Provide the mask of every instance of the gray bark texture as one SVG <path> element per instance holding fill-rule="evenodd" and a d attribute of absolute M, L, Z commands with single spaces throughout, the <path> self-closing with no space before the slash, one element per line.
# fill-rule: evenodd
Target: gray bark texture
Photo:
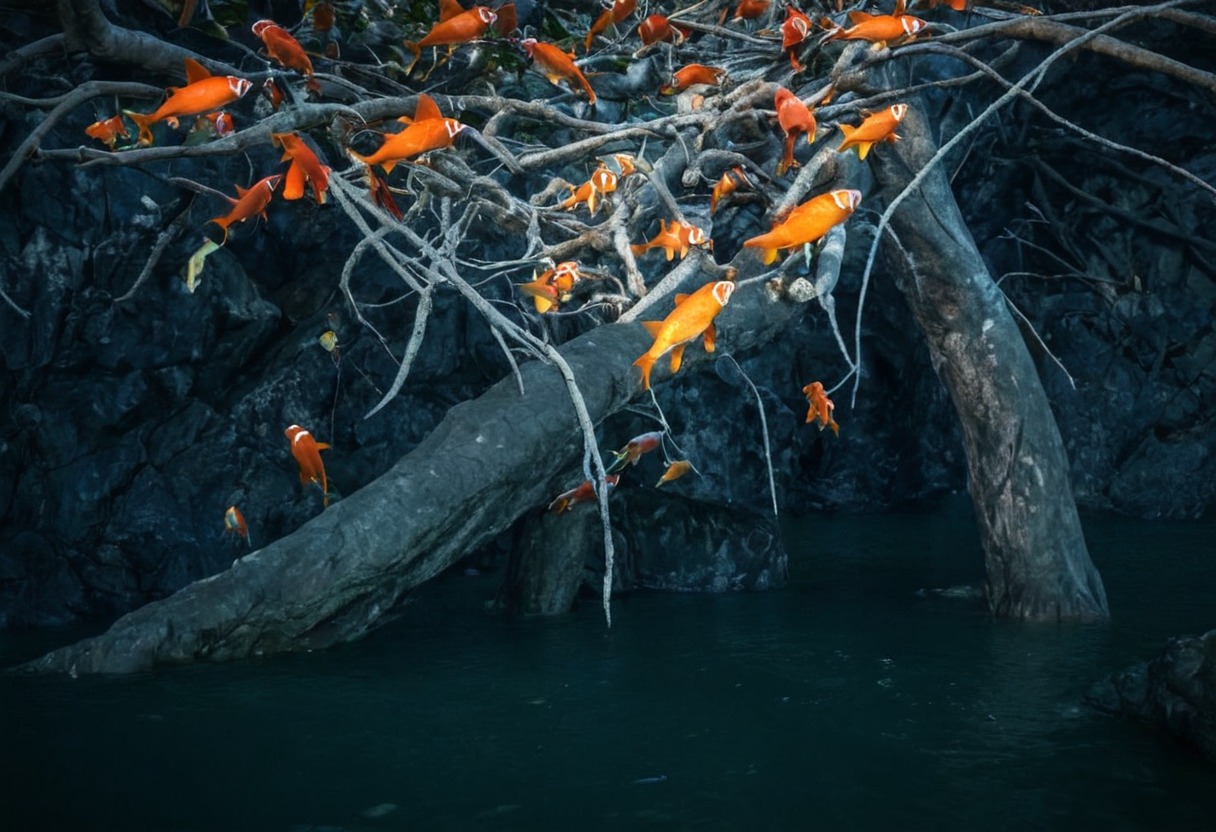
<path fill-rule="evenodd" d="M 1042 620 L 1107 618 L 1109 614 L 1103 583 L 1087 552 L 1071 488 L 1068 461 L 1059 431 L 1034 363 L 999 287 L 995 284 L 962 217 L 940 164 L 892 215 L 891 227 L 899 241 L 898 256 L 909 258 L 899 283 L 927 340 L 934 365 L 959 415 L 968 462 L 969 482 L 986 559 L 988 607 L 997 616 Z M 931 130 L 915 105 L 901 124 L 901 140 L 892 151 L 876 153 L 875 176 L 892 195 L 902 189 L 935 153 Z"/>
<path fill-rule="evenodd" d="M 521 397 L 516 379 L 508 377 L 477 399 L 454 406 L 436 429 L 383 476 L 332 506 L 293 533 L 244 558 L 225 571 L 185 587 L 171 597 L 147 605 L 119 619 L 106 634 L 57 650 L 23 667 L 31 671 L 81 673 L 127 673 L 147 670 L 158 664 L 206 659 L 220 660 L 325 647 L 358 638 L 383 623 L 408 590 L 429 579 L 565 489 L 582 455 L 582 436 L 563 380 L 555 366 L 534 362 L 521 367 L 526 393 Z M 652 340 L 638 324 L 609 324 L 568 342 L 560 350 L 573 370 L 593 420 L 597 423 L 626 405 L 640 390 L 640 376 L 632 362 Z M 719 349 L 742 350 L 769 340 L 804 309 L 800 305 L 775 300 L 757 283 L 738 291 L 719 318 Z M 707 356 L 699 346 L 689 348 L 681 374 L 693 371 Z M 656 385 L 669 378 L 664 360 L 652 376 Z M 670 301 L 652 316 L 661 318 L 670 308 Z"/>

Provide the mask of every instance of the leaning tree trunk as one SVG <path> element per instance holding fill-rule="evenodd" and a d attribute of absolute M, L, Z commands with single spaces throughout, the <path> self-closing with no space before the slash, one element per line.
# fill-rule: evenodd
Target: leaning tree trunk
<path fill-rule="evenodd" d="M 322 647 L 356 639 L 383 623 L 404 595 L 569 486 L 572 470 L 581 456 L 582 435 L 563 381 L 555 366 L 533 362 L 521 368 L 524 396 L 513 378 L 507 378 L 479 398 L 453 407 L 431 434 L 384 475 L 328 509 L 295 532 L 234 563 L 230 569 L 187 586 L 169 598 L 145 606 L 121 618 L 105 634 L 53 652 L 25 666 L 26 670 L 77 673 L 119 673 L 146 670 L 160 663 L 233 658 Z M 640 377 L 632 362 L 651 342 L 637 324 L 607 324 L 562 346 L 561 352 L 573 371 L 593 422 L 598 422 L 625 406 L 640 391 Z M 760 284 L 740 290 L 720 317 L 719 346 L 739 351 L 771 339 L 802 311 L 796 303 L 774 300 Z M 706 359 L 700 348 L 689 350 L 682 373 Z M 685 273 L 703 283 L 705 271 L 689 263 Z M 654 383 L 663 383 L 668 374 L 656 367 Z"/>
<path fill-rule="evenodd" d="M 986 558 L 988 606 L 995 615 L 1033 619 L 1106 619 L 1109 613 L 1102 581 L 1088 554 L 1070 486 L 1068 462 L 1058 428 L 1033 362 L 1018 327 L 966 227 L 940 164 L 894 212 L 890 223 L 909 262 L 899 283 L 928 342 L 935 368 L 949 392 L 962 424 L 968 462 L 970 487 Z M 892 197 L 904 188 L 936 152 L 929 127 L 914 106 L 901 125 L 902 140 L 892 149 L 886 144 L 875 155 L 874 174 Z"/>

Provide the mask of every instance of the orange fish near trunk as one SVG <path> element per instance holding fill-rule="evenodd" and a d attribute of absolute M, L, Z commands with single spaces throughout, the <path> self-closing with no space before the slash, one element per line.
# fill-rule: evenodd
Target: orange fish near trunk
<path fill-rule="evenodd" d="M 785 138 L 782 157 L 777 166 L 776 175 L 781 176 L 792 167 L 799 167 L 794 157 L 794 146 L 799 135 L 805 135 L 808 145 L 814 141 L 817 125 L 814 117 L 810 110 L 796 95 L 782 86 L 775 94 L 775 107 L 779 124 L 785 133 Z"/>
<path fill-rule="evenodd" d="M 593 483 L 589 480 L 585 480 L 579 486 L 561 494 L 550 503 L 547 510 L 552 513 L 559 514 L 571 509 L 577 503 L 593 501 L 596 497 Z M 619 475 L 606 475 L 605 482 L 610 492 L 619 482 Z"/>
<path fill-rule="evenodd" d="M 762 249 L 762 260 L 766 265 L 776 261 L 779 249 L 797 248 L 805 244 L 816 242 L 834 226 L 845 221 L 861 203 L 861 193 L 856 190 L 835 190 L 815 197 L 793 209 L 783 223 L 777 225 L 768 233 L 746 240 L 742 246 Z"/>
<path fill-rule="evenodd" d="M 555 45 L 539 41 L 533 38 L 526 38 L 519 44 L 532 59 L 536 69 L 555 85 L 564 80 L 571 86 L 577 84 L 587 93 L 589 105 L 595 105 L 597 100 L 596 95 L 586 78 L 574 62 L 572 53 L 567 53 Z"/>
<path fill-rule="evenodd" d="M 269 19 L 263 19 L 254 23 L 252 27 L 253 34 L 261 39 L 265 46 L 267 54 L 284 67 L 295 70 L 306 77 L 309 89 L 319 89 L 313 77 L 313 67 L 310 59 L 299 42 L 285 29 Z"/>
<path fill-rule="evenodd" d="M 116 115 L 108 119 L 100 120 L 85 128 L 86 135 L 101 141 L 113 150 L 119 136 L 128 138 L 129 134 L 122 119 L 122 115 Z"/>
<path fill-rule="evenodd" d="M 259 214 L 263 219 L 267 219 L 265 210 L 272 198 L 274 190 L 282 178 L 280 173 L 262 179 L 255 183 L 247 190 L 235 185 L 239 199 L 226 198 L 233 204 L 232 210 L 226 215 L 209 220 L 220 226 L 224 231 L 223 244 L 227 241 L 229 226 L 236 222 L 242 222 Z"/>
<path fill-rule="evenodd" d="M 837 151 L 842 152 L 856 145 L 861 160 L 865 159 L 873 145 L 882 141 L 896 142 L 900 137 L 894 132 L 908 111 L 908 104 L 900 103 L 868 116 L 857 127 L 841 124 L 840 129 L 846 138 Z"/>
<path fill-rule="evenodd" d="M 283 194 L 284 199 L 293 200 L 301 198 L 304 194 L 305 182 L 311 183 L 317 204 L 325 204 L 330 168 L 322 164 L 314 152 L 297 133 L 274 133 L 271 138 L 273 142 L 283 148 L 284 154 L 281 161 L 292 161 L 287 173 Z"/>
<path fill-rule="evenodd" d="M 833 40 L 862 40 L 874 43 L 876 48 L 884 46 L 891 41 L 900 41 L 911 39 L 929 26 L 928 22 L 919 18 L 904 14 L 896 15 L 873 15 L 860 11 L 853 11 L 848 14 L 850 21 L 854 25 L 847 30 L 825 19 L 824 24 L 830 31 L 821 39 L 821 43 Z"/>
<path fill-rule="evenodd" d="M 149 115 L 128 111 L 123 111 L 139 127 L 139 145 L 149 145 L 154 140 L 150 127 L 163 120 L 176 128 L 179 118 L 208 113 L 219 109 L 245 95 L 252 86 L 250 81 L 233 76 L 213 76 L 197 61 L 187 57 L 185 61 L 187 85 L 179 88 L 169 87 L 170 96 L 162 105 Z"/>
<path fill-rule="evenodd" d="M 698 64 L 689 64 L 673 73 L 671 83 L 664 85 L 660 88 L 660 94 L 668 95 L 678 93 L 694 85 L 703 85 L 716 86 L 722 83 L 728 73 L 725 69 Z"/>
<path fill-rule="evenodd" d="M 658 448 L 662 441 L 664 431 L 653 431 L 636 436 L 627 442 L 624 448 L 619 451 L 612 452 L 615 458 L 611 466 L 609 466 L 609 471 L 620 470 L 630 465 L 636 465 L 642 455 Z"/>
<path fill-rule="evenodd" d="M 613 0 L 591 26 L 585 41 L 585 48 L 589 53 L 595 36 L 605 31 L 610 24 L 615 25 L 620 23 L 636 9 L 636 0 Z"/>
<path fill-rule="evenodd" d="M 323 490 L 323 504 L 327 507 L 329 503 L 326 472 L 319 451 L 329 449 L 331 445 L 316 442 L 309 431 L 297 425 L 292 425 L 285 430 L 285 434 L 291 444 L 291 451 L 299 467 L 300 484 L 319 483 Z"/>
<path fill-rule="evenodd" d="M 642 370 L 643 389 L 650 390 L 650 373 L 655 362 L 667 352 L 671 352 L 671 373 L 676 373 L 681 365 L 684 350 L 688 343 L 702 337 L 706 352 L 713 352 L 716 344 L 716 332 L 713 321 L 726 305 L 736 287 L 731 281 L 719 281 L 706 284 L 690 295 L 678 294 L 675 299 L 676 307 L 662 322 L 643 322 L 643 326 L 655 337 L 651 348 L 633 363 Z"/>
<path fill-rule="evenodd" d="M 389 174 L 395 165 L 432 150 L 450 147 L 464 126 L 457 120 L 443 117 L 437 105 L 428 94 L 419 94 L 415 115 L 411 123 L 401 132 L 387 135 L 381 147 L 372 154 L 365 156 L 348 149 L 349 156 L 369 166 L 378 165 Z"/>
<path fill-rule="evenodd" d="M 480 39 L 498 19 L 496 13 L 487 6 L 476 6 L 466 11 L 454 0 L 447 3 L 440 1 L 440 19 L 424 37 L 416 43 L 406 41 L 404 45 L 415 56 L 406 71 L 408 75 L 417 63 L 420 57 L 422 48 L 429 46 L 449 46 L 448 55 L 459 45 Z"/>
<path fill-rule="evenodd" d="M 827 397 L 823 384 L 818 380 L 805 386 L 802 391 L 807 398 L 809 405 L 806 423 L 818 420 L 820 432 L 826 427 L 830 428 L 835 435 L 839 435 L 839 426 L 833 418 L 834 404 L 831 399 Z"/>
<path fill-rule="evenodd" d="M 672 220 L 669 225 L 660 219 L 660 230 L 652 239 L 645 243 L 631 245 L 631 250 L 635 257 L 640 256 L 653 248 L 662 248 L 665 252 L 667 261 L 672 260 L 678 251 L 681 259 L 687 255 L 692 246 L 712 245 L 712 241 L 707 239 L 702 229 L 681 221 Z"/>

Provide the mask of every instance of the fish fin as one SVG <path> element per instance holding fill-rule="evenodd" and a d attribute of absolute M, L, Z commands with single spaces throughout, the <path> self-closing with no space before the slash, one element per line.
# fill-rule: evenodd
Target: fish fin
<path fill-rule="evenodd" d="M 534 304 L 537 312 L 544 314 L 556 305 L 550 299 L 537 295 L 533 295 Z"/>
<path fill-rule="evenodd" d="M 677 293 L 674 297 L 674 302 L 676 306 L 680 305 L 684 301 L 690 296 L 688 293 Z"/>
<path fill-rule="evenodd" d="M 847 15 L 851 23 L 856 25 L 873 19 L 875 16 L 863 11 L 850 11 Z"/>
<path fill-rule="evenodd" d="M 397 164 L 398 160 L 387 160 L 380 163 L 381 166 L 386 176 L 391 173 L 391 172 Z"/>
<path fill-rule="evenodd" d="M 238 199 L 243 196 L 250 190 L 239 185 L 234 185 L 238 195 Z"/>
<path fill-rule="evenodd" d="M 675 374 L 679 369 L 682 364 L 683 355 L 687 344 L 680 344 L 672 349 L 670 363 L 671 372 Z"/>
<path fill-rule="evenodd" d="M 845 138 L 845 145 L 849 142 L 854 132 L 856 132 L 857 128 L 846 124 L 839 124 L 838 126 Z"/>
<path fill-rule="evenodd" d="M 703 347 L 707 353 L 711 353 L 715 351 L 716 345 L 716 329 L 713 323 L 710 323 L 705 330 L 703 340 Z"/>
<path fill-rule="evenodd" d="M 666 260 L 671 261 L 674 257 L 675 251 L 674 247 L 664 246 Z"/>
<path fill-rule="evenodd" d="M 648 249 L 647 244 L 644 243 L 640 244 L 631 244 L 630 248 L 634 256 L 637 257 L 643 255 Z"/>
<path fill-rule="evenodd" d="M 421 93 L 418 97 L 417 105 L 413 119 L 417 122 L 434 119 L 441 119 L 443 116 L 436 102 L 427 93 Z"/>
<path fill-rule="evenodd" d="M 873 142 L 859 142 L 857 145 L 859 156 L 859 160 L 864 161 L 870 150 L 874 144 Z"/>
<path fill-rule="evenodd" d="M 187 57 L 184 62 L 185 66 L 185 71 L 188 85 L 209 78 L 212 74 L 195 59 Z"/>
<path fill-rule="evenodd" d="M 316 443 L 316 447 L 318 451 L 331 449 L 331 445 L 327 443 Z"/>
<path fill-rule="evenodd" d="M 827 427 L 832 430 L 833 434 L 837 436 L 839 435 L 839 425 L 833 418 L 829 417 L 829 419 Z"/>
<path fill-rule="evenodd" d="M 663 321 L 642 321 L 641 324 L 652 337 L 657 337 L 663 326 Z"/>
<path fill-rule="evenodd" d="M 282 196 L 286 200 L 293 200 L 300 199 L 304 194 L 306 176 L 302 167 L 298 162 L 293 161 L 288 170 Z"/>
<path fill-rule="evenodd" d="M 648 352 L 638 358 L 633 364 L 641 369 L 642 375 L 643 390 L 650 390 L 650 377 L 651 371 L 655 362 L 655 358 Z"/>
<path fill-rule="evenodd" d="M 220 245 L 225 245 L 228 237 L 229 224 L 225 217 L 216 217 L 208 221 L 217 225 L 223 230 L 223 237 Z"/>
<path fill-rule="evenodd" d="M 764 265 L 769 265 L 776 261 L 778 256 L 778 249 L 774 248 L 769 249 L 764 249 L 762 261 Z"/>
<path fill-rule="evenodd" d="M 439 0 L 439 22 L 443 22 L 465 11 L 462 5 L 456 0 Z"/>
<path fill-rule="evenodd" d="M 151 125 L 155 123 L 150 117 L 151 114 L 142 114 L 127 110 L 122 112 L 133 121 L 137 125 L 139 132 L 138 144 L 143 145 L 149 145 L 153 143 L 154 139 L 151 130 Z"/>
<path fill-rule="evenodd" d="M 404 47 L 413 55 L 413 59 L 404 72 L 408 76 L 421 58 L 421 48 L 417 43 L 408 41 L 403 41 Z"/>

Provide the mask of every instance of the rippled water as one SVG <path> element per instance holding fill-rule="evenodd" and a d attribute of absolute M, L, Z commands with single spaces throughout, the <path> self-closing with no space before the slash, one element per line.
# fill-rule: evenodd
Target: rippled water
<path fill-rule="evenodd" d="M 1106 581 L 1115 618 L 1110 626 L 1043 626 L 991 621 L 974 602 L 917 590 L 978 583 L 982 565 L 968 506 L 959 501 L 938 512 L 874 517 L 815 517 L 788 523 L 792 581 L 783 591 L 725 596 L 638 594 L 616 600 L 611 632 L 592 601 L 558 621 L 511 621 L 482 610 L 499 577 L 449 575 L 423 587 L 398 621 L 364 642 L 328 652 L 225 665 L 178 668 L 135 679 L 0 678 L 0 822 L 2 830 L 154 830 L 773 829 L 1212 829 L 1216 823 L 1216 766 L 1147 729 L 1089 711 L 1080 699 L 1092 680 L 1158 650 L 1167 636 L 1216 627 L 1214 523 L 1179 525 L 1088 517 L 1086 538 Z M 0 661 L 26 659 L 48 644 L 43 634 L 0 636 Z"/>

